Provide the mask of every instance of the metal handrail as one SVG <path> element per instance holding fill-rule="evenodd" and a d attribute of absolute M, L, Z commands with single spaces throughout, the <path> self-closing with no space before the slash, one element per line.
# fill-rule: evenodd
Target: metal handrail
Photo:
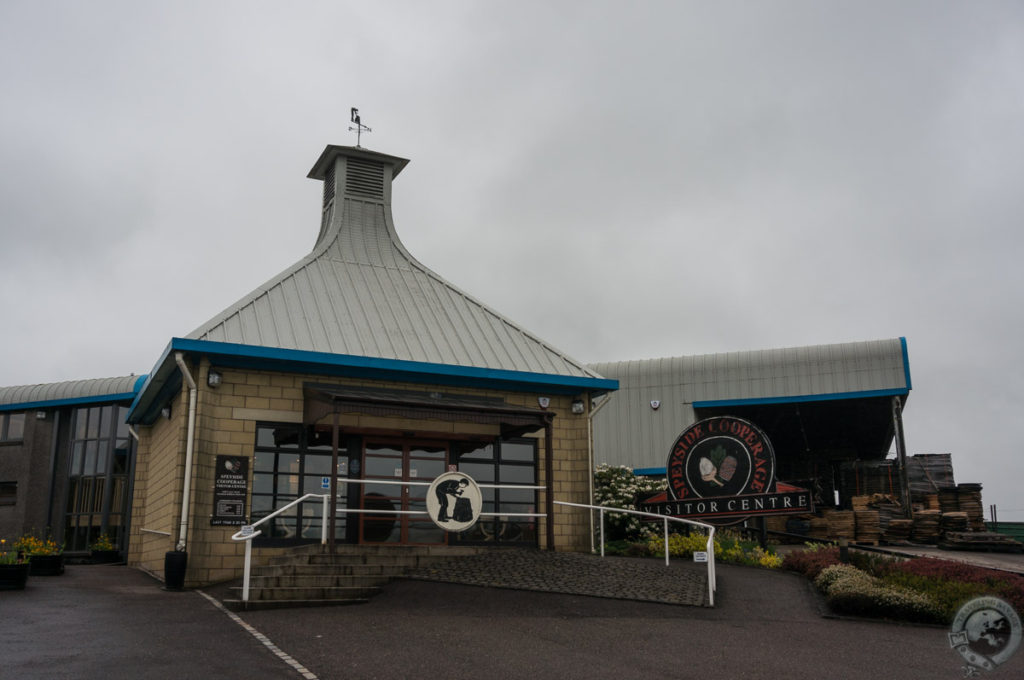
<path fill-rule="evenodd" d="M 252 539 L 263 532 L 253 529 L 287 510 L 310 498 L 322 498 L 323 504 L 323 517 L 321 533 L 321 544 L 327 544 L 327 519 L 330 494 L 318 494 L 308 493 L 280 508 L 250 525 L 246 525 L 240 530 L 231 536 L 232 540 L 245 542 L 244 570 L 243 581 L 242 600 L 247 602 L 249 598 L 252 548 Z"/>
<path fill-rule="evenodd" d="M 651 518 L 662 519 L 664 524 L 665 565 L 669 565 L 668 525 L 669 521 L 687 524 L 703 528 L 708 530 L 708 538 L 706 544 L 708 571 L 708 586 L 709 606 L 714 606 L 714 594 L 716 587 L 714 540 L 715 526 L 697 521 L 645 512 L 612 507 L 581 504 L 559 501 L 554 501 L 554 504 L 600 511 L 600 530 L 601 558 L 605 556 L 604 543 L 604 513 L 609 512 L 634 515 Z"/>

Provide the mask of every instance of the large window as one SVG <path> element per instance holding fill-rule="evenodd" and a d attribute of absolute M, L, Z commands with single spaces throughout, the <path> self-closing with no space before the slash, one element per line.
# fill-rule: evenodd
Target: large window
<path fill-rule="evenodd" d="M 257 427 L 253 466 L 252 511 L 252 523 L 308 493 L 326 494 L 325 481 L 329 487 L 332 457 L 331 426 L 304 426 L 287 424 L 265 424 Z M 319 540 L 321 536 L 323 515 L 321 500 L 302 503 L 271 520 L 269 527 L 262 527 L 262 538 Z M 336 537 L 345 537 L 346 515 L 340 513 L 336 521 Z M 339 475 L 345 475 L 347 455 L 342 447 L 339 451 Z M 345 485 L 339 485 L 339 506 L 344 504 Z"/>
<path fill-rule="evenodd" d="M 118 404 L 75 409 L 72 417 L 64 539 L 66 552 L 85 551 L 102 534 L 106 534 L 118 549 L 124 549 L 131 480 L 131 462 L 134 448 L 125 419 L 127 408 Z"/>
<path fill-rule="evenodd" d="M 499 513 L 496 517 L 483 517 L 471 529 L 458 535 L 459 542 L 518 544 L 537 545 L 537 518 L 518 516 L 522 514 L 537 513 L 537 490 L 529 488 L 482 488 L 484 502 L 483 513 Z M 458 460 L 458 469 L 474 478 L 478 483 L 529 487 L 536 485 L 536 441 L 532 439 L 515 439 L 494 444 L 460 443 L 452 449 Z"/>
<path fill-rule="evenodd" d="M 0 505 L 15 505 L 17 497 L 17 481 L 4 481 L 0 483 Z"/>
<path fill-rule="evenodd" d="M 23 440 L 25 420 L 25 412 L 20 413 L 0 413 L 0 441 L 18 441 Z"/>

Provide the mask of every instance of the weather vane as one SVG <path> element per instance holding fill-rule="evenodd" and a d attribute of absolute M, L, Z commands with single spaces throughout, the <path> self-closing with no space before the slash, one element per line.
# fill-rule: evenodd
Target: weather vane
<path fill-rule="evenodd" d="M 348 130 L 357 132 L 357 147 L 361 146 L 361 134 L 363 131 L 372 132 L 372 129 L 362 124 L 358 110 L 359 109 L 353 107 L 351 110 L 351 122 L 355 123 L 356 127 L 349 127 Z"/>

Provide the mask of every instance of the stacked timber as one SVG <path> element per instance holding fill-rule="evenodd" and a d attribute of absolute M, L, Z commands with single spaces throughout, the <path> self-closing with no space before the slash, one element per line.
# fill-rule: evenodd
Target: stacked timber
<path fill-rule="evenodd" d="M 945 534 L 938 547 L 945 549 L 1005 552 L 1021 553 L 1024 549 L 1024 544 L 1006 535 L 989 532 L 950 532 Z"/>
<path fill-rule="evenodd" d="M 810 517 L 809 524 L 808 537 L 812 539 L 823 540 L 829 539 L 829 521 L 824 517 Z"/>
<path fill-rule="evenodd" d="M 856 519 L 853 511 L 833 511 L 826 515 L 829 531 L 829 537 L 833 539 L 840 539 L 855 540 L 856 534 Z"/>
<path fill-rule="evenodd" d="M 939 510 L 929 510 L 920 511 L 915 513 L 913 521 L 912 540 L 917 543 L 928 544 L 937 544 L 940 534 L 940 524 L 941 514 Z"/>
<path fill-rule="evenodd" d="M 930 494 L 937 494 L 939 489 L 951 487 L 956 485 L 954 481 L 951 454 L 919 454 L 907 458 L 907 474 L 910 493 L 914 502 L 923 502 L 923 496 Z"/>
<path fill-rule="evenodd" d="M 937 511 L 941 512 L 941 506 L 938 494 L 934 493 L 932 494 L 927 494 L 923 497 L 924 501 L 925 509 Z"/>
<path fill-rule="evenodd" d="M 913 527 L 913 520 L 901 518 L 891 520 L 883 535 L 884 542 L 891 544 L 904 544 L 910 541 Z"/>
<path fill-rule="evenodd" d="M 855 520 L 856 542 L 877 545 L 881 537 L 881 531 L 879 525 L 879 512 L 876 510 L 861 510 L 854 512 Z"/>
<path fill-rule="evenodd" d="M 981 484 L 967 483 L 957 485 L 959 510 L 967 513 L 970 526 L 973 531 L 985 531 L 984 514 L 981 496 Z"/>
<path fill-rule="evenodd" d="M 940 509 L 943 514 L 960 511 L 958 496 L 958 489 L 955 487 L 944 487 L 939 489 L 938 494 Z"/>
<path fill-rule="evenodd" d="M 943 534 L 947 534 L 953 532 L 965 532 L 970 530 L 967 512 L 942 512 L 940 522 L 940 529 Z"/>
<path fill-rule="evenodd" d="M 901 506 L 897 503 L 882 502 L 876 506 L 879 516 L 879 529 L 883 534 L 887 531 L 891 521 L 902 518 L 902 513 Z"/>

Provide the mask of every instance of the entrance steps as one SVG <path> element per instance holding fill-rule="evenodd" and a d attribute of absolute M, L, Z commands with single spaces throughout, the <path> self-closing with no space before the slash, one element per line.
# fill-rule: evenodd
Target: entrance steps
<path fill-rule="evenodd" d="M 236 598 L 224 600 L 224 605 L 236 611 L 296 607 L 332 606 L 365 603 L 388 582 L 418 568 L 454 557 L 479 554 L 484 548 L 463 546 L 349 545 L 337 545 L 333 555 L 327 546 L 317 545 L 297 547 L 286 554 L 271 557 L 265 565 L 252 567 L 248 602 L 242 601 L 242 587 L 231 588 Z"/>

